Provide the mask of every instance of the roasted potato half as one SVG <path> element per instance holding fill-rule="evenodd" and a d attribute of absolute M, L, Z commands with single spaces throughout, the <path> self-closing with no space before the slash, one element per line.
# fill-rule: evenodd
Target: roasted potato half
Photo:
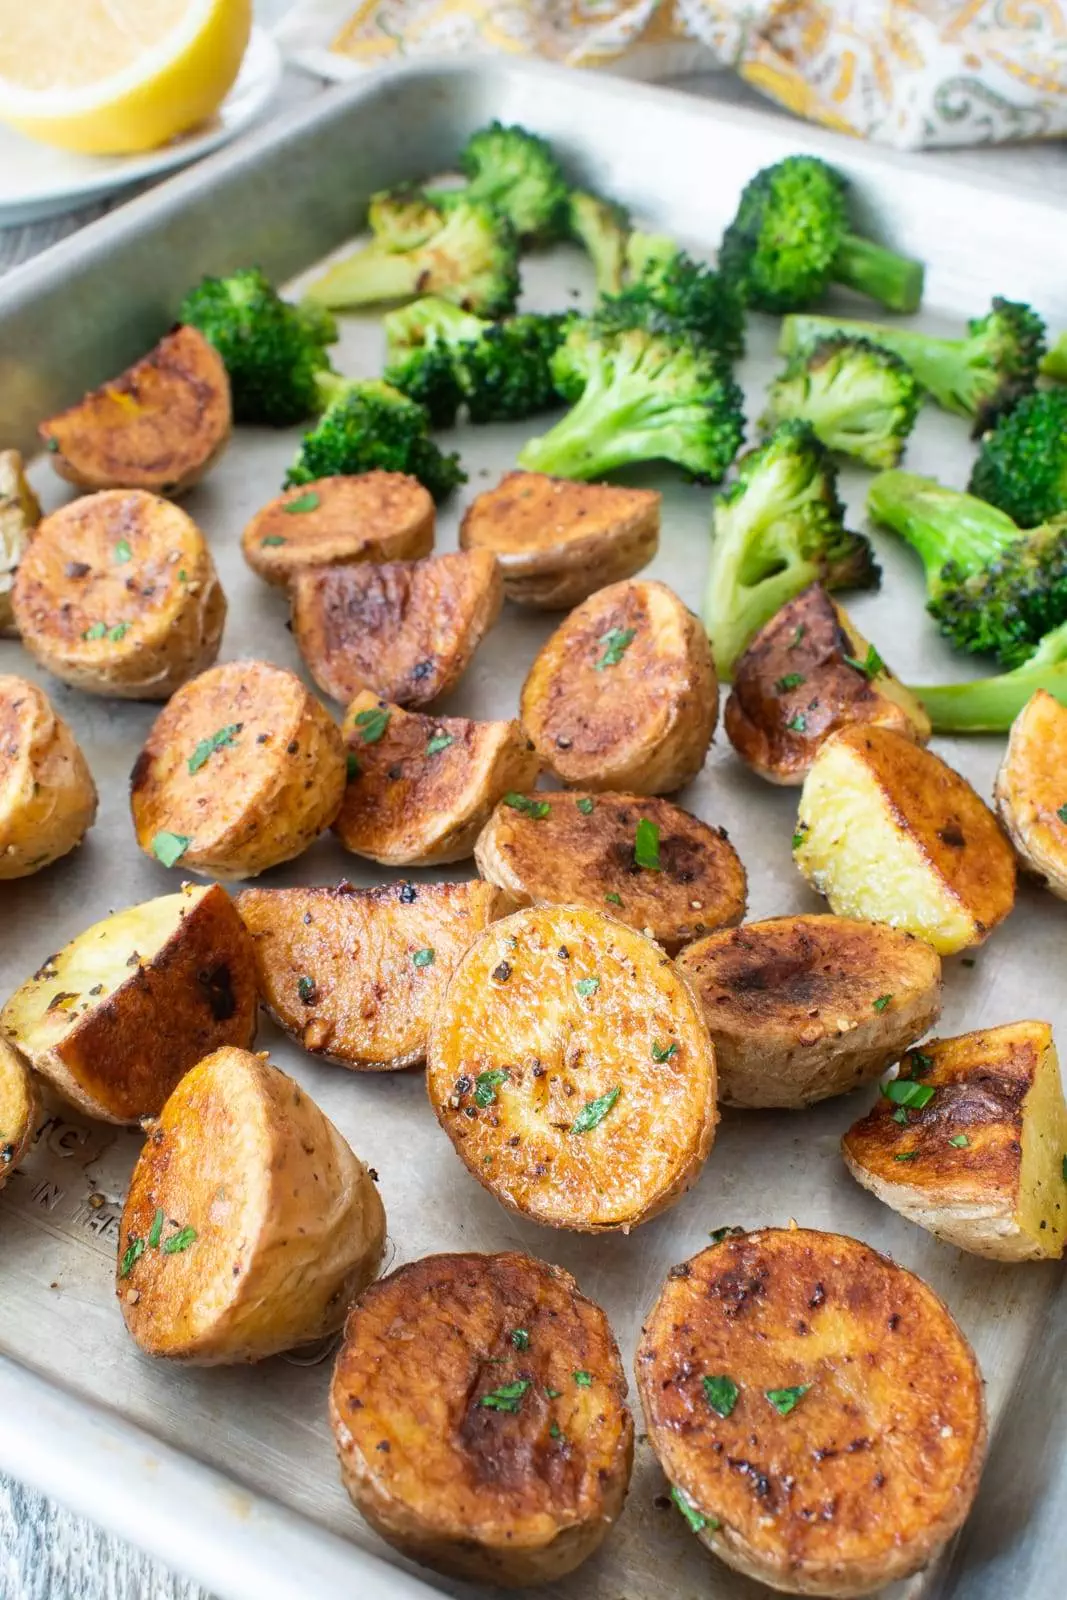
<path fill-rule="evenodd" d="M 808 882 L 826 898 L 835 913 L 889 924 L 922 937 L 943 955 L 979 945 L 1014 906 L 1015 866 L 1011 848 L 994 816 L 967 781 L 938 757 L 891 729 L 871 726 L 846 728 L 828 737 L 820 747 L 803 785 L 794 842 L 794 859 Z"/>
<path fill-rule="evenodd" d="M 438 1254 L 410 1263 L 366 1290 L 349 1315 L 331 1386 L 330 1415 L 344 1483 L 355 1505 L 375 1530 L 401 1553 L 452 1576 L 516 1587 L 555 1580 L 574 1570 L 600 1545 L 624 1505 L 633 1460 L 633 1424 L 626 1402 L 627 1385 L 615 1340 L 603 1311 L 582 1295 L 569 1273 L 523 1254 Z"/>
<path fill-rule="evenodd" d="M 671 952 L 714 929 L 739 922 L 745 913 L 747 885 L 744 869 L 726 834 L 657 796 L 569 793 L 509 794 L 496 809 L 474 848 L 480 875 L 505 892 L 512 908 L 543 903 L 586 905 L 643 931 Z"/>
<path fill-rule="evenodd" d="M 212 669 L 183 687 L 158 716 L 131 774 L 131 809 L 140 849 L 164 864 L 227 879 L 247 878 L 301 853 L 336 817 L 346 788 L 346 758 L 340 730 L 295 674 L 261 661 L 234 661 Z"/>
<path fill-rule="evenodd" d="M 889 1206 L 949 1243 L 974 1254 L 1012 1261 L 1062 1257 L 1067 1239 L 1067 1185 L 1063 1179 L 1067 1154 L 1067 1116 L 1052 1030 L 1045 1022 L 1026 1021 L 928 1042 L 904 1058 L 901 1075 L 890 1082 L 871 1112 L 851 1127 L 841 1143 L 845 1161 L 854 1177 Z"/>
<path fill-rule="evenodd" d="M 77 848 L 95 820 L 98 796 L 90 769 L 68 725 L 56 714 L 44 692 L 24 678 L 0 674 L 0 881 L 30 875 Z"/>
<path fill-rule="evenodd" d="M 416 885 L 405 883 L 358 890 L 344 883 L 336 888 L 248 889 L 239 894 L 236 906 L 253 939 L 259 994 L 274 1020 L 310 1052 L 361 1071 L 391 1071 L 423 1061 L 431 1020 L 462 954 L 497 914 L 500 895 L 491 885 L 475 882 Z"/>
<path fill-rule="evenodd" d="M 233 431 L 229 380 L 221 357 L 197 329 L 180 325 L 162 339 L 146 357 L 68 409 L 40 424 L 39 431 L 58 475 L 84 490 L 141 489 L 173 497 L 182 494 L 199 481 L 223 452 Z"/>
<path fill-rule="evenodd" d="M 533 787 L 541 764 L 517 720 L 481 722 L 455 717 L 435 718 L 387 704 L 369 691 L 358 695 L 347 710 L 342 730 L 348 747 L 348 786 L 334 827 L 343 845 L 352 852 L 387 865 L 437 865 L 470 857 L 476 841 L 495 804 L 504 794 Z"/>
<path fill-rule="evenodd" d="M 799 915 L 775 918 L 716 933 L 682 950 L 676 963 L 700 1001 L 716 1051 L 720 1102 L 734 1106 L 800 1108 L 876 1078 L 936 1022 L 941 1006 L 941 961 L 934 949 L 912 935 L 883 925 L 827 915 Z"/>
<path fill-rule="evenodd" d="M 801 784 L 825 736 L 841 728 L 855 724 L 887 727 L 922 745 L 929 741 L 932 725 L 918 699 L 897 679 L 844 611 L 817 583 L 786 604 L 753 638 L 734 667 L 732 689 L 724 713 L 724 729 L 742 760 L 762 776 L 777 784 Z"/>
<path fill-rule="evenodd" d="M 500 567 L 489 551 L 452 552 L 418 561 L 400 561 L 317 568 L 294 573 L 291 583 L 293 631 L 303 657 L 318 687 L 333 698 L 348 703 L 365 689 L 401 706 L 422 707 L 452 690 L 465 672 L 480 642 L 499 615 L 503 597 Z"/>
<path fill-rule="evenodd" d="M 1005 755 L 996 777 L 995 798 L 998 813 L 1024 867 L 1041 879 L 1052 894 L 1067 900 L 1067 709 L 1045 690 L 1038 690 L 1013 722 Z"/>
<path fill-rule="evenodd" d="M 477 497 L 463 517 L 460 533 L 461 548 L 490 550 L 501 563 L 505 596 L 518 605 L 560 611 L 577 605 L 599 588 L 632 577 L 654 558 L 659 542 L 661 497 L 657 492 L 602 484 L 585 484 L 532 472 L 512 471 L 495 488 Z"/>
<path fill-rule="evenodd" d="M 242 536 L 242 549 L 248 565 L 270 584 L 285 586 L 300 569 L 368 561 L 415 560 L 430 555 L 434 545 L 435 511 L 433 499 L 418 480 L 401 473 L 374 471 L 361 475 L 325 477 L 309 485 L 289 489 L 263 507 L 247 525 Z"/>
<path fill-rule="evenodd" d="M 27 651 L 54 676 L 84 691 L 113 697 L 163 700 L 218 657 L 227 605 L 210 553 L 199 529 L 184 511 L 155 495 L 141 490 L 111 490 L 73 501 L 44 519 L 26 551 L 17 572 L 12 598 L 16 623 Z"/>
<path fill-rule="evenodd" d="M 0 637 L 9 637 L 17 634 L 11 600 L 15 574 L 32 532 L 41 519 L 41 507 L 25 475 L 22 457 L 17 450 L 0 450 Z"/>
<path fill-rule="evenodd" d="M 733 1234 L 672 1270 L 645 1323 L 635 1371 L 650 1441 L 688 1523 L 712 1552 L 745 1576 L 787 1593 L 845 1597 L 871 1593 L 920 1569 L 962 1524 L 977 1490 L 986 1441 L 983 1384 L 974 1353 L 946 1308 L 922 1281 L 854 1238 L 792 1227 Z"/>
<path fill-rule="evenodd" d="M 641 794 L 673 792 L 694 777 L 703 766 L 717 719 L 718 687 L 710 649 L 702 624 L 665 584 L 644 580 L 618 583 L 598 591 L 570 614 L 547 642 L 534 662 L 521 693 L 521 722 L 545 765 L 565 784 L 594 791 L 617 789 Z"/>
<path fill-rule="evenodd" d="M 0 1190 L 4 1186 L 33 1141 L 40 1114 L 40 1101 L 33 1078 L 17 1051 L 0 1036 Z"/>
<path fill-rule="evenodd" d="M 519 911 L 488 928 L 462 957 L 433 1021 L 427 1055 L 427 1087 L 435 1112 L 469 1170 L 504 1206 L 543 1224 L 583 1231 L 628 1230 L 671 1206 L 697 1177 L 712 1143 L 716 1121 L 714 1052 L 695 1001 L 663 951 L 652 940 L 593 910 L 552 905 Z"/>
<path fill-rule="evenodd" d="M 260 1055 L 227 1046 L 205 1057 L 182 1078 L 152 1125 L 132 1177 L 120 1227 L 116 1289 L 127 1328 L 145 1354 L 205 1365 L 256 1361 L 331 1334 L 342 1326 L 348 1305 L 377 1273 L 384 1249 L 385 1212 L 370 1172 L 304 1090 Z"/>

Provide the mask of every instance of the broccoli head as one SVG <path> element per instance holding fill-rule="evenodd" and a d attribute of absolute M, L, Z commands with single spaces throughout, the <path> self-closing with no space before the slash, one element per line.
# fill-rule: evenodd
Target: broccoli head
<path fill-rule="evenodd" d="M 1067 513 L 1067 390 L 1038 391 L 1025 397 L 984 436 L 970 479 L 969 491 L 1005 511 L 1020 527 L 1030 527 Z"/>
<path fill-rule="evenodd" d="M 693 259 L 669 237 L 635 232 L 628 241 L 626 255 L 626 285 L 620 294 L 606 299 L 601 314 L 611 317 L 614 307 L 626 319 L 638 321 L 654 332 L 663 323 L 691 332 L 703 343 L 734 359 L 744 353 L 744 306 L 733 280 Z"/>
<path fill-rule="evenodd" d="M 383 376 L 387 383 L 427 409 L 433 426 L 448 427 L 453 425 L 463 400 L 463 394 L 453 360 L 455 347 L 462 342 L 477 339 L 491 324 L 439 297 L 426 297 L 387 314 L 384 319 L 387 342 L 387 363 Z"/>
<path fill-rule="evenodd" d="M 506 216 L 523 242 L 545 242 L 559 237 L 566 231 L 569 190 L 561 169 L 547 141 L 518 125 L 505 126 L 496 121 L 472 134 L 461 154 L 459 164 L 468 182 L 461 189 L 428 189 L 429 198 L 446 209 L 464 200 L 486 204 Z"/>
<path fill-rule="evenodd" d="M 368 223 L 376 240 L 385 248 L 398 251 L 407 251 L 425 243 L 441 226 L 443 211 L 431 201 L 419 186 L 411 184 L 378 193 L 371 197 L 368 213 Z"/>
<path fill-rule="evenodd" d="M 346 380 L 333 373 L 320 379 L 320 402 L 326 407 L 316 426 L 304 436 L 297 457 L 284 480 L 287 487 L 334 475 L 356 475 L 375 470 L 405 473 L 420 480 L 437 502 L 444 499 L 466 477 L 457 455 L 444 453 L 428 435 L 429 418 L 425 409 L 380 380 Z"/>
<path fill-rule="evenodd" d="M 914 687 L 912 691 L 924 704 L 935 732 L 949 734 L 1006 732 L 1037 690 L 1049 692 L 1061 705 L 1067 705 L 1067 621 L 1043 636 L 1032 655 L 1012 671 L 963 683 Z"/>
<path fill-rule="evenodd" d="M 764 424 L 769 427 L 788 418 L 805 419 L 828 449 L 854 457 L 876 469 L 897 465 L 921 405 L 922 392 L 910 369 L 899 357 L 864 340 L 839 336 L 819 341 L 809 352 L 792 356 L 783 374 L 770 387 Z"/>
<path fill-rule="evenodd" d="M 570 237 L 584 248 L 592 261 L 597 291 L 600 295 L 616 294 L 623 289 L 626 264 L 626 249 L 631 227 L 629 214 L 624 207 L 588 192 L 572 190 L 568 196 L 567 230 Z"/>

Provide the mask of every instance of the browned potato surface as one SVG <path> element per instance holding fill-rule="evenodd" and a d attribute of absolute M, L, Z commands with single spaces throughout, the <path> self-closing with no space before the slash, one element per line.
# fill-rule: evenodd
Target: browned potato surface
<path fill-rule="evenodd" d="M 376 1274 L 384 1250 L 385 1214 L 370 1172 L 303 1089 L 260 1055 L 225 1047 L 204 1058 L 181 1080 L 152 1124 L 131 1181 L 120 1228 L 116 1289 L 128 1331 L 145 1354 L 204 1365 L 255 1361 L 325 1337 L 342 1327 L 347 1306 Z"/>
<path fill-rule="evenodd" d="M 618 789 L 641 793 L 665 793 L 679 788 L 701 771 L 717 718 L 717 681 L 708 642 L 701 623 L 666 585 L 653 581 L 629 581 L 600 590 L 572 612 L 549 639 L 534 662 L 521 693 L 521 722 L 543 761 L 565 784 L 592 790 Z"/>
<path fill-rule="evenodd" d="M 17 635 L 11 598 L 15 574 L 32 532 L 42 517 L 41 508 L 34 492 L 26 479 L 22 457 L 17 450 L 0 450 L 0 638 Z"/>
<path fill-rule="evenodd" d="M 731 1235 L 671 1272 L 646 1322 L 635 1365 L 650 1443 L 701 1541 L 730 1567 L 786 1593 L 832 1596 L 865 1595 L 920 1569 L 961 1525 L 976 1493 L 987 1438 L 982 1381 L 973 1350 L 943 1304 L 922 1281 L 854 1238 L 793 1227 Z"/>
<path fill-rule="evenodd" d="M 79 845 L 95 819 L 98 798 L 91 772 L 69 726 L 56 714 L 43 691 L 23 678 L 0 674 L 0 880 L 27 876 L 65 855 Z"/>
<path fill-rule="evenodd" d="M 571 1572 L 599 1546 L 623 1507 L 632 1466 L 633 1424 L 626 1402 L 627 1384 L 613 1335 L 602 1310 L 582 1295 L 569 1273 L 521 1253 L 435 1255 L 410 1263 L 366 1290 L 349 1316 L 331 1387 L 330 1413 L 344 1484 L 358 1509 L 376 1531 L 403 1554 L 450 1575 L 513 1587 L 551 1581 Z"/>
<path fill-rule="evenodd" d="M 1009 736 L 1007 749 L 996 778 L 995 795 L 997 810 L 1023 866 L 1042 880 L 1052 894 L 1067 900 L 1067 709 L 1045 690 L 1038 690 L 1016 718 Z"/>
<path fill-rule="evenodd" d="M 228 879 L 247 878 L 301 853 L 336 816 L 344 793 L 347 769 L 340 730 L 295 674 L 264 662 L 243 660 L 216 667 L 183 687 L 158 716 L 131 774 L 131 807 L 139 846 L 164 864 Z"/>
<path fill-rule="evenodd" d="M 401 473 L 374 471 L 359 475 L 328 477 L 286 490 L 256 513 L 241 535 L 245 561 L 268 583 L 285 586 L 295 572 L 308 568 L 368 561 L 378 563 L 429 556 L 434 545 L 435 513 L 433 499 L 418 480 Z"/>
<path fill-rule="evenodd" d="M 0 1190 L 4 1186 L 33 1141 L 40 1113 L 40 1102 L 32 1076 L 17 1051 L 0 1036 Z"/>
<path fill-rule="evenodd" d="M 291 581 L 293 632 L 308 668 L 321 691 L 346 704 L 365 689 L 402 706 L 421 707 L 449 692 L 463 675 L 482 639 L 499 615 L 503 596 L 500 567 L 489 551 L 453 552 L 419 561 L 370 562 L 298 571 Z"/>

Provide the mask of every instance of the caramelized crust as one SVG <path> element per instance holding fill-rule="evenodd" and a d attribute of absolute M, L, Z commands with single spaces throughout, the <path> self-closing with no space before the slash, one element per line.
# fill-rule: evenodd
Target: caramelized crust
<path fill-rule="evenodd" d="M 68 725 L 56 714 L 45 694 L 35 685 L 19 677 L 0 674 L 0 880 L 18 878 L 40 870 L 77 847 L 95 820 L 98 796 L 89 767 Z"/>
<path fill-rule="evenodd" d="M 997 775 L 995 791 L 997 810 L 1023 866 L 1038 877 L 1055 896 L 1067 900 L 1067 732 L 1067 709 L 1045 690 L 1038 690 L 1015 720 L 1010 733 L 1007 750 Z"/>
<path fill-rule="evenodd" d="M 432 498 L 418 480 L 401 473 L 375 471 L 360 475 L 325 477 L 311 484 L 288 489 L 257 512 L 242 533 L 242 549 L 247 563 L 268 583 L 285 586 L 295 572 L 307 568 L 371 561 L 413 560 L 430 555 L 434 544 L 435 510 Z"/>
<path fill-rule="evenodd" d="M 41 1108 L 34 1079 L 16 1050 L 0 1036 L 0 1188 L 1 1190 L 31 1146 L 37 1129 Z"/>

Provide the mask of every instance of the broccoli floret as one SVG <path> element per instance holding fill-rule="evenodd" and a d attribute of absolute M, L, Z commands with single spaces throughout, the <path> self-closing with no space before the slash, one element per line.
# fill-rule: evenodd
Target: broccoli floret
<path fill-rule="evenodd" d="M 186 296 L 179 310 L 179 321 L 196 327 L 219 352 L 229 375 L 235 421 L 281 427 L 305 420 L 318 410 L 317 374 L 331 366 L 325 347 L 337 340 L 337 326 L 326 309 L 298 307 L 282 299 L 263 273 L 254 268 L 241 270 L 225 278 L 206 278 Z"/>
<path fill-rule="evenodd" d="M 623 289 L 626 264 L 626 249 L 631 227 L 629 214 L 621 205 L 584 191 L 572 190 L 569 195 L 567 217 L 569 236 L 585 249 L 593 264 L 597 291 L 602 295 L 619 293 Z"/>
<path fill-rule="evenodd" d="M 924 704 L 936 733 L 998 733 L 1007 731 L 1035 692 L 1045 690 L 1061 704 L 1067 705 L 1067 625 L 1066 621 L 1045 635 L 1033 653 L 1020 666 L 1009 672 L 964 683 L 915 687 L 911 690 Z"/>
<path fill-rule="evenodd" d="M 838 337 L 819 341 L 810 352 L 795 355 L 768 392 L 768 404 L 763 423 L 768 427 L 792 417 L 808 421 L 827 448 L 851 456 L 876 469 L 897 465 L 918 413 L 923 393 L 909 368 L 899 357 L 864 340 Z"/>
<path fill-rule="evenodd" d="M 1039 364 L 1041 375 L 1059 383 L 1067 383 L 1067 331 L 1063 331 Z"/>
<path fill-rule="evenodd" d="M 347 380 L 333 373 L 319 378 L 320 403 L 326 407 L 316 427 L 304 436 L 297 457 L 285 478 L 285 486 L 303 484 L 332 475 L 356 475 L 374 470 L 406 473 L 420 480 L 437 502 L 444 499 L 466 476 L 456 454 L 444 454 L 428 435 L 429 418 L 425 409 L 380 380 Z"/>
<path fill-rule="evenodd" d="M 378 243 L 391 250 L 406 251 L 425 243 L 441 226 L 444 212 L 431 201 L 420 187 L 412 184 L 377 193 L 371 199 L 368 212 L 368 223 Z"/>
<path fill-rule="evenodd" d="M 782 606 L 815 581 L 828 589 L 877 587 L 881 576 L 867 539 L 845 528 L 844 509 L 837 494 L 837 472 L 829 453 L 807 422 L 792 420 L 781 423 L 766 443 L 740 457 L 737 478 L 717 499 L 713 511 L 711 559 L 704 609 L 704 619 L 720 678 L 730 678 L 734 664 L 751 638 Z"/>
<path fill-rule="evenodd" d="M 654 332 L 665 319 L 672 326 L 693 332 L 700 340 L 733 359 L 744 353 L 744 307 L 735 283 L 722 274 L 694 260 L 669 237 L 636 232 L 631 235 L 626 250 L 626 286 L 620 295 L 606 298 L 602 308 L 603 315 L 611 316 L 615 307 L 627 320 L 639 321 Z"/>
<path fill-rule="evenodd" d="M 428 198 L 447 209 L 463 198 L 490 206 L 507 217 L 523 242 L 544 242 L 561 236 L 566 231 L 569 188 L 548 142 L 518 125 L 505 126 L 496 121 L 472 135 L 460 156 L 459 165 L 468 182 L 460 189 L 427 189 Z"/>
<path fill-rule="evenodd" d="M 1049 390 L 1026 396 L 984 436 L 969 482 L 969 491 L 1001 509 L 1024 528 L 1067 514 L 1067 390 Z"/>
<path fill-rule="evenodd" d="M 387 339 L 387 363 L 383 376 L 386 382 L 426 408 L 435 427 L 452 427 L 464 399 L 454 362 L 454 346 L 477 338 L 491 324 L 439 297 L 425 297 L 386 315 L 384 322 Z"/>

